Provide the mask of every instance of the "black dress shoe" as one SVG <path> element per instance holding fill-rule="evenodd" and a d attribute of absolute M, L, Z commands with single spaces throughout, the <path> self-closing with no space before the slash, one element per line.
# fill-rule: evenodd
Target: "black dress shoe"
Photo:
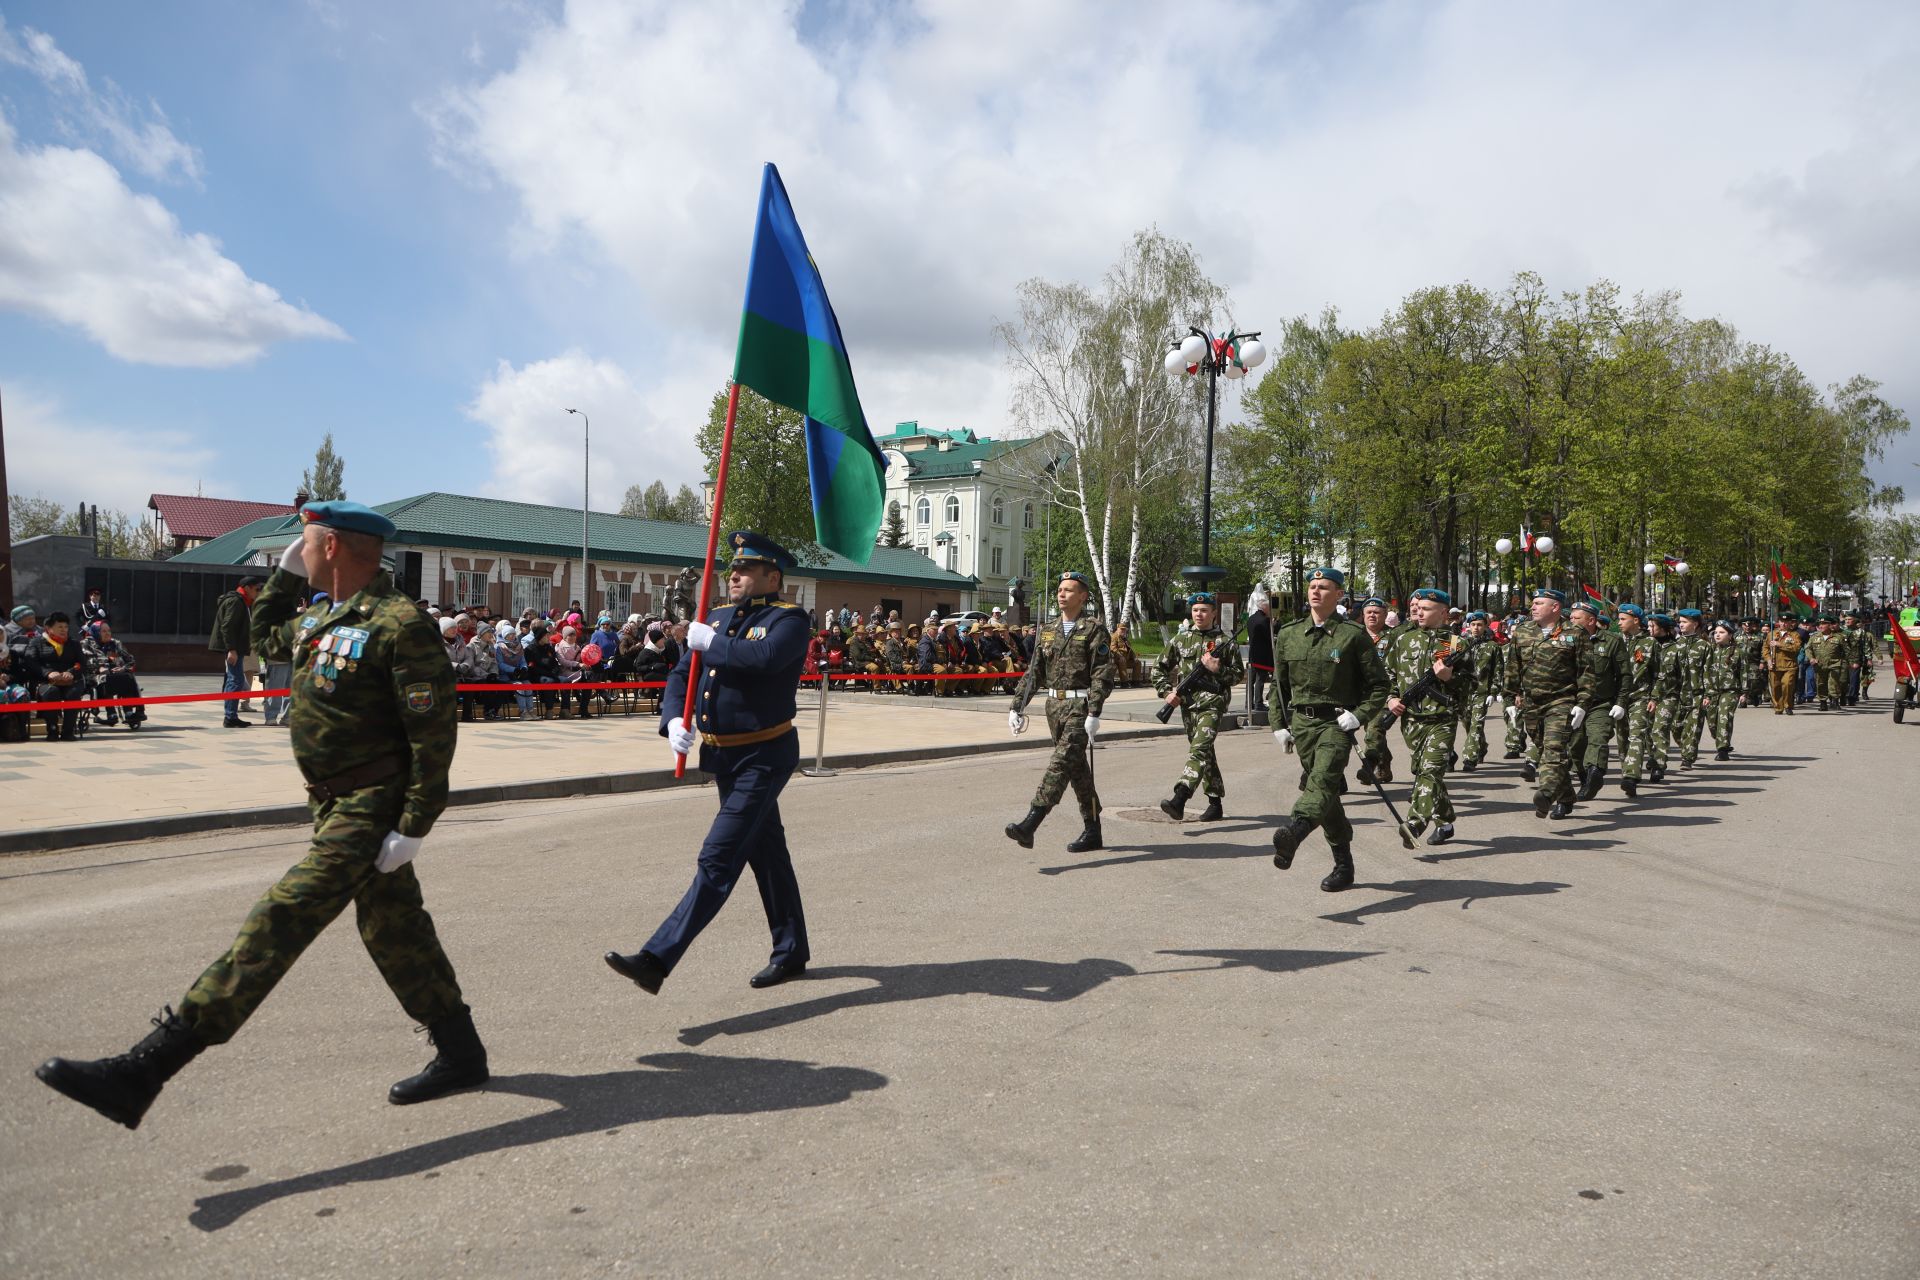
<path fill-rule="evenodd" d="M 252 727 L 252 722 L 239 719 L 223 720 L 223 727 L 229 728 L 240 727 Z"/>
<path fill-rule="evenodd" d="M 657 994 L 668 972 L 659 960 L 642 949 L 629 957 L 609 950 L 603 957 L 608 966 L 621 975 L 628 978 L 650 994 Z"/>
<path fill-rule="evenodd" d="M 804 974 L 807 966 L 807 960 L 770 963 L 749 979 L 749 985 L 756 989 L 774 986 Z"/>

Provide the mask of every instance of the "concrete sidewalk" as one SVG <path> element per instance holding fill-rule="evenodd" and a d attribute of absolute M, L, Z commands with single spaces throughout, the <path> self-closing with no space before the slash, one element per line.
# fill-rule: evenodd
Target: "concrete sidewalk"
<path fill-rule="evenodd" d="M 141 731 L 99 727 L 78 743 L 31 742 L 0 747 L 0 780 L 8 799 L 0 811 L 0 855 L 259 825 L 308 821 L 302 782 L 292 760 L 288 730 L 256 722 L 248 729 L 222 729 L 222 703 L 210 702 L 159 706 Z M 612 714 L 594 718 L 463 723 L 452 778 L 456 804 L 631 792 L 675 785 L 670 754 L 651 714 Z M 1046 746 L 1043 723 L 1016 740 L 1006 731 L 1004 695 L 939 698 L 834 691 L 827 702 L 827 767 L 853 767 Z M 1110 700 L 1108 740 L 1175 731 L 1153 724 L 1151 690 L 1127 690 Z M 814 761 L 818 722 L 816 694 L 805 691 L 797 721 L 806 763 Z M 190 677 L 157 677 L 142 683 L 151 696 L 207 691 L 207 680 Z M 704 780 L 691 768 L 686 785 Z"/>

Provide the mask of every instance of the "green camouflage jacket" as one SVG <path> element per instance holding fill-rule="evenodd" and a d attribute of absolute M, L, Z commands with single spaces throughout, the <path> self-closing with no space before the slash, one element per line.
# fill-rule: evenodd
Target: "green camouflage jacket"
<path fill-rule="evenodd" d="M 1451 652 L 1459 640 L 1445 629 L 1428 629 L 1415 625 L 1394 631 L 1387 652 L 1385 666 L 1388 674 L 1390 698 L 1402 698 L 1410 687 L 1429 673 L 1435 660 Z M 1461 693 L 1471 697 L 1471 692 L 1462 682 L 1467 673 L 1456 667 L 1454 677 L 1407 711 L 1405 718 L 1421 722 L 1441 722 L 1454 717 Z M 1461 659 L 1462 667 L 1472 659 Z"/>
<path fill-rule="evenodd" d="M 1681 696 L 1683 675 L 1681 655 L 1676 638 L 1655 641 L 1655 673 L 1649 693 L 1656 699 L 1670 700 Z"/>
<path fill-rule="evenodd" d="M 1705 693 L 1705 669 L 1712 643 L 1704 634 L 1697 632 L 1690 635 L 1678 635 L 1667 658 L 1673 660 L 1680 669 L 1680 694 L 1696 699 Z"/>
<path fill-rule="evenodd" d="M 1013 695 L 1012 710 L 1023 711 L 1034 696 L 1045 696 L 1049 689 L 1087 689 L 1086 713 L 1097 718 L 1115 683 L 1110 634 L 1105 625 L 1084 612 L 1068 634 L 1058 617 L 1043 627 L 1036 637 L 1033 656 Z"/>
<path fill-rule="evenodd" d="M 1274 634 L 1275 673 L 1269 692 L 1270 721 L 1274 726 L 1287 726 L 1290 707 L 1296 704 L 1332 704 L 1351 710 L 1364 723 L 1373 719 L 1384 707 L 1388 690 L 1388 677 L 1376 646 L 1362 625 L 1331 617 L 1324 628 L 1314 626 L 1310 614 L 1278 628 Z"/>
<path fill-rule="evenodd" d="M 1662 649 L 1650 635 L 1644 633 L 1631 638 L 1621 637 L 1626 656 L 1626 669 L 1621 689 L 1616 697 L 1616 703 L 1630 706 L 1632 702 L 1652 698 L 1661 663 Z"/>
<path fill-rule="evenodd" d="M 397 590 L 384 570 L 345 602 L 299 612 L 305 580 L 276 568 L 250 611 L 254 646 L 264 653 L 283 645 L 292 657 L 290 729 L 296 764 L 309 782 L 323 781 L 391 757 L 403 762 L 391 791 L 404 786 L 404 807 L 395 827 L 403 836 L 424 837 L 446 806 L 456 737 L 455 679 L 445 648 L 430 619 Z M 388 791 L 362 790 L 348 800 L 381 804 Z"/>
<path fill-rule="evenodd" d="M 1824 634 L 1816 633 L 1807 641 L 1804 650 L 1810 660 L 1817 668 L 1830 669 L 1847 666 L 1853 660 L 1850 656 L 1851 647 L 1844 633 L 1836 632 Z"/>
<path fill-rule="evenodd" d="M 1508 647 L 1506 679 L 1508 702 L 1524 696 L 1527 706 L 1537 707 L 1543 703 L 1572 697 L 1578 706 L 1591 710 L 1594 703 L 1595 676 L 1590 658 L 1591 640 L 1582 629 L 1563 620 L 1547 630 L 1531 624 L 1516 628 Z"/>
<path fill-rule="evenodd" d="M 1200 664 L 1200 657 L 1207 652 L 1215 653 L 1220 663 L 1220 670 L 1203 678 L 1198 688 L 1183 704 L 1195 711 L 1226 709 L 1230 702 L 1230 691 L 1245 675 L 1239 650 L 1218 627 L 1206 632 L 1184 631 L 1176 634 L 1156 662 L 1153 673 L 1153 687 L 1163 698 L 1174 691 Z"/>
<path fill-rule="evenodd" d="M 1737 641 L 1724 645 L 1709 643 L 1707 655 L 1703 670 L 1703 694 L 1718 694 L 1743 691 L 1749 670 L 1741 646 Z"/>

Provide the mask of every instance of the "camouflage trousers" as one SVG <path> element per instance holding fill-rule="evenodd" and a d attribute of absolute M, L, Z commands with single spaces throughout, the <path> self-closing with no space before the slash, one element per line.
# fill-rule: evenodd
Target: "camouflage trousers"
<path fill-rule="evenodd" d="M 1629 709 L 1622 741 L 1622 777 L 1636 781 L 1641 779 L 1647 764 L 1653 739 L 1656 712 L 1650 708 L 1650 699 L 1636 699 Z"/>
<path fill-rule="evenodd" d="M 1701 705 L 1703 698 L 1699 696 L 1677 698 L 1671 734 L 1682 765 L 1691 764 L 1697 759 L 1700 743 L 1706 722 L 1706 710 Z"/>
<path fill-rule="evenodd" d="M 1218 722 L 1226 708 L 1222 699 L 1202 699 L 1196 707 L 1183 702 L 1180 709 L 1189 745 L 1188 759 L 1176 785 L 1186 788 L 1189 794 L 1202 792 L 1210 798 L 1224 798 L 1224 783 L 1217 762 L 1215 746 Z"/>
<path fill-rule="evenodd" d="M 1291 729 L 1302 772 L 1300 792 L 1290 816 L 1315 824 L 1323 830 L 1332 845 L 1347 845 L 1352 840 L 1352 829 L 1339 796 L 1355 737 L 1343 731 L 1332 721 L 1297 713 L 1292 717 Z"/>
<path fill-rule="evenodd" d="M 1444 778 L 1453 748 L 1455 720 L 1450 717 L 1443 720 L 1417 720 L 1409 718 L 1402 721 L 1402 732 L 1407 744 L 1414 785 L 1408 815 L 1412 820 L 1452 823 L 1456 817 Z"/>
<path fill-rule="evenodd" d="M 1656 708 L 1653 714 L 1647 758 L 1649 774 L 1656 769 L 1663 772 L 1670 757 L 1672 744 L 1676 739 L 1676 724 L 1682 712 L 1685 699 L 1678 697 L 1656 699 Z"/>
<path fill-rule="evenodd" d="M 1525 716 L 1509 718 L 1505 717 L 1503 708 L 1503 719 L 1507 719 L 1507 728 L 1504 742 L 1505 750 L 1516 755 L 1527 754 L 1529 746 Z M 1535 754 L 1537 758 L 1537 744 Z"/>
<path fill-rule="evenodd" d="M 1734 724 L 1740 696 L 1739 691 L 1724 691 L 1706 695 L 1710 704 L 1706 714 L 1716 748 L 1731 750 Z"/>
<path fill-rule="evenodd" d="M 1849 668 L 1844 664 L 1818 667 L 1816 677 L 1816 697 L 1827 700 L 1836 705 L 1844 700 L 1848 682 Z"/>
<path fill-rule="evenodd" d="M 1046 710 L 1046 720 L 1054 748 L 1032 802 L 1032 807 L 1050 811 L 1061 800 L 1070 783 L 1073 789 L 1083 821 L 1091 823 L 1099 818 L 1100 808 L 1089 759 L 1089 745 L 1084 725 L 1087 705 L 1083 699 L 1048 699 Z"/>
<path fill-rule="evenodd" d="M 180 1002 L 179 1013 L 204 1044 L 224 1044 L 239 1030 L 309 945 L 351 902 L 364 946 L 404 1010 L 417 1023 L 429 1026 L 465 1007 L 453 970 L 440 944 L 411 863 L 383 875 L 374 866 L 383 840 L 399 819 L 405 782 L 398 781 L 313 805 L 315 826 L 310 850 L 252 907 L 231 947 L 200 976 Z"/>
<path fill-rule="evenodd" d="M 1536 798 L 1544 797 L 1549 802 L 1574 803 L 1575 795 L 1571 780 L 1572 764 L 1570 752 L 1573 730 L 1569 716 L 1575 704 L 1573 697 L 1562 697 L 1539 703 L 1529 700 L 1521 715 L 1527 736 L 1539 746 Z"/>
<path fill-rule="evenodd" d="M 1473 694 L 1462 699 L 1459 721 L 1463 732 L 1463 763 L 1477 764 L 1485 759 L 1488 747 L 1485 725 L 1487 711 L 1485 695 Z"/>

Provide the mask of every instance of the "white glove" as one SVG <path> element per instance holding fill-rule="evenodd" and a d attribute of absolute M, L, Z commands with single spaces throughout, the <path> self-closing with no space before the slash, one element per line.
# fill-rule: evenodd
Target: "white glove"
<path fill-rule="evenodd" d="M 1615 704 L 1610 709 L 1608 713 L 1610 719 L 1617 721 L 1623 719 L 1627 714 L 1627 709 L 1624 705 Z"/>
<path fill-rule="evenodd" d="M 688 643 L 690 648 L 697 652 L 705 652 L 709 647 L 712 639 L 716 633 L 713 627 L 703 622 L 696 621 L 688 623 Z"/>
<path fill-rule="evenodd" d="M 670 721 L 668 728 L 668 738 L 673 751 L 678 755 L 690 755 L 698 739 L 695 732 L 687 728 L 682 718 L 677 717 Z"/>
<path fill-rule="evenodd" d="M 1512 724 L 1517 724 L 1519 710 L 1517 707 L 1509 705 L 1504 712 L 1505 718 Z"/>
<path fill-rule="evenodd" d="M 308 576 L 304 561 L 304 537 L 298 537 L 283 553 L 278 566 L 294 576 L 304 578 Z"/>
<path fill-rule="evenodd" d="M 1100 717 L 1091 715 L 1085 718 L 1084 724 L 1090 745 L 1098 732 L 1100 727 Z"/>
<path fill-rule="evenodd" d="M 393 831 L 385 837 L 376 861 L 376 870 L 382 873 L 389 873 L 409 863 L 415 858 L 423 843 L 423 837 L 409 837 Z"/>
<path fill-rule="evenodd" d="M 1282 728 L 1274 731 L 1273 736 L 1277 744 L 1281 746 L 1283 750 L 1291 750 L 1293 745 L 1293 736 L 1289 730 Z"/>
<path fill-rule="evenodd" d="M 1490 709 L 1497 700 L 1496 695 L 1488 695 L 1485 700 L 1485 708 Z"/>
<path fill-rule="evenodd" d="M 1025 731 L 1028 719 L 1017 711 L 1010 710 L 1008 714 L 1008 722 L 1011 733 L 1017 736 Z"/>
<path fill-rule="evenodd" d="M 1336 724 L 1341 730 L 1350 734 L 1358 731 L 1361 727 L 1361 723 L 1352 711 L 1343 711 L 1336 719 Z"/>
<path fill-rule="evenodd" d="M 1576 706 L 1571 713 L 1570 719 L 1571 727 L 1576 730 L 1580 728 L 1586 716 L 1586 709 L 1581 707 Z"/>

